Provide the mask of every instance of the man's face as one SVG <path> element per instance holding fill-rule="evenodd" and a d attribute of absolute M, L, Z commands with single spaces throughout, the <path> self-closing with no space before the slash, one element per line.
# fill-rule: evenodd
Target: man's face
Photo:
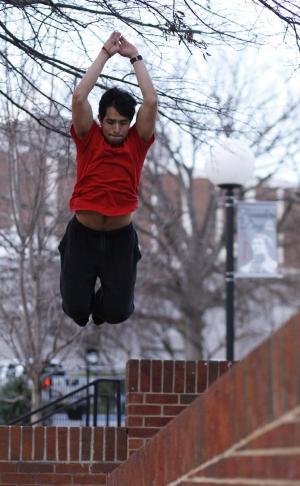
<path fill-rule="evenodd" d="M 116 146 L 121 145 L 125 138 L 129 130 L 130 124 L 130 120 L 122 115 L 113 107 L 108 107 L 105 114 L 104 119 L 100 120 L 102 129 L 103 136 L 110 145 Z"/>

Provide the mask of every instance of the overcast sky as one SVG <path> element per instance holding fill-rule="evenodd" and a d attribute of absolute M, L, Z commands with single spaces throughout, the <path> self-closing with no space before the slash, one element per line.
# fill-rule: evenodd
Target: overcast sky
<path fill-rule="evenodd" d="M 158 76 L 162 72 L 170 73 L 184 71 L 188 62 L 189 67 L 186 76 L 197 85 L 197 89 L 204 93 L 209 93 L 211 84 L 215 82 L 217 77 L 222 79 L 224 90 L 230 90 L 231 79 L 227 72 L 229 63 L 232 66 L 241 65 L 241 75 L 251 83 L 251 95 L 245 102 L 244 108 L 245 113 L 260 100 L 274 93 L 274 97 L 266 107 L 266 113 L 269 117 L 274 116 L 284 109 L 290 92 L 298 96 L 300 83 L 299 54 L 293 34 L 283 37 L 284 25 L 275 15 L 260 7 L 255 6 L 251 0 L 216 0 L 211 2 L 212 7 L 220 13 L 235 21 L 234 27 L 241 32 L 241 37 L 253 40 L 253 32 L 257 32 L 257 42 L 242 46 L 241 44 L 227 45 L 223 42 L 212 42 L 207 49 L 211 56 L 205 61 L 199 52 L 192 48 L 191 55 L 183 45 L 179 45 L 175 39 L 169 39 L 168 43 L 156 50 L 150 46 L 144 46 L 132 33 L 121 26 L 117 19 L 114 23 L 114 28 L 123 32 L 129 39 L 138 43 L 147 63 L 147 57 L 156 66 Z M 276 175 L 276 180 L 297 184 L 299 176 L 297 172 L 297 167 L 300 163 L 300 159 L 287 161 L 285 165 Z M 266 157 L 256 163 L 256 174 L 261 176 L 267 174 L 274 160 Z M 126 61 L 116 57 L 105 66 L 104 73 L 113 74 L 113 69 L 122 67 L 126 70 L 127 66 Z M 91 42 L 91 58 L 95 57 L 98 51 L 98 46 Z M 204 161 L 206 154 L 199 161 L 198 166 L 201 174 L 204 167 Z M 253 128 L 258 121 L 253 120 L 253 127 L 245 127 L 246 132 Z M 96 107 L 98 96 L 93 99 Z M 242 120 L 243 112 L 238 115 Z M 248 26 L 248 32 L 244 31 Z"/>
<path fill-rule="evenodd" d="M 166 90 L 172 88 L 170 74 L 178 76 L 183 74 L 186 87 L 191 93 L 198 92 L 197 96 L 203 96 L 203 102 L 210 91 L 212 85 L 219 79 L 224 94 L 231 90 L 232 77 L 229 73 L 229 67 L 241 66 L 240 76 L 252 83 L 251 92 L 237 116 L 241 122 L 257 101 L 274 92 L 274 101 L 270 101 L 266 109 L 267 116 L 273 116 L 283 108 L 287 102 L 289 92 L 294 93 L 295 100 L 299 92 L 299 53 L 292 33 L 283 39 L 284 25 L 276 16 L 261 7 L 255 6 L 253 0 L 212 0 L 208 2 L 203 1 L 203 5 L 210 4 L 213 10 L 221 16 L 213 21 L 222 23 L 222 27 L 227 31 L 233 31 L 243 39 L 247 39 L 254 43 L 245 45 L 236 41 L 227 43 L 209 36 L 210 42 L 207 50 L 210 55 L 205 62 L 199 49 L 190 46 L 191 52 L 174 37 L 170 36 L 164 45 L 146 44 L 139 39 L 134 31 L 120 23 L 117 18 L 106 22 L 107 32 L 97 29 L 94 33 L 89 29 L 81 30 L 82 38 L 87 47 L 87 53 L 83 55 L 82 46 L 78 37 L 69 32 L 65 33 L 65 37 L 59 46 L 59 54 L 60 58 L 77 67 L 87 68 L 100 50 L 102 44 L 113 29 L 122 31 L 130 41 L 137 44 L 147 63 L 152 66 L 151 73 L 155 82 L 158 77 L 167 79 L 164 84 L 160 80 L 160 87 Z M 136 81 L 127 59 L 116 56 L 106 64 L 103 74 L 114 75 L 115 69 L 130 77 L 126 79 Z M 295 169 L 299 164 L 287 162 L 279 177 L 297 181 Z M 90 97 L 94 112 L 96 116 L 100 91 L 95 89 Z M 251 130 L 255 130 L 258 123 L 254 116 L 249 125 L 244 127 L 246 136 L 251 139 Z M 55 82 L 63 102 L 66 100 L 63 83 Z M 257 173 L 263 174 L 264 167 L 273 162 L 264 160 L 257 163 L 260 169 Z M 69 81 L 70 89 L 73 89 L 74 77 L 61 73 L 61 78 Z M 51 88 L 49 76 L 44 85 L 49 93 Z M 222 15 L 234 22 L 224 26 Z M 199 157 L 199 168 L 203 167 L 203 160 Z M 17 29 L 16 19 L 12 19 L 12 24 Z M 39 76 L 43 77 L 43 72 L 38 72 Z M 195 25 L 199 30 L 201 25 Z M 70 105 L 70 98 L 66 104 Z M 189 10 L 185 9 L 186 16 Z M 51 37 L 48 44 L 51 46 Z"/>

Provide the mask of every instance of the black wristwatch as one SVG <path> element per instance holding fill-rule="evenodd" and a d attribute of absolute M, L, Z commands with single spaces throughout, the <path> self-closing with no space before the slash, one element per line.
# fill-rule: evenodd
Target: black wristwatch
<path fill-rule="evenodd" d="M 143 59 L 142 55 L 138 55 L 136 56 L 131 58 L 130 61 L 131 64 L 134 64 L 136 61 L 143 60 Z"/>

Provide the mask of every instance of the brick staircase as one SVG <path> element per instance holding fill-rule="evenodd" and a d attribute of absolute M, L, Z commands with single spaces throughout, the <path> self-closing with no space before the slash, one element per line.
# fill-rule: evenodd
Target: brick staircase
<path fill-rule="evenodd" d="M 126 428 L 83 427 L 22 427 L 18 426 L 0 427 L 0 485 L 21 486 L 47 486 L 51 484 L 64 485 L 106 485 L 108 475 L 139 448 L 145 445 L 147 441 L 197 397 L 208 389 L 209 385 L 228 369 L 227 362 L 210 362 L 138 360 L 131 360 L 127 363 L 126 374 Z"/>
<path fill-rule="evenodd" d="M 145 446 L 141 448 L 108 476 L 107 486 L 178 486 L 213 485 L 293 486 L 300 485 L 300 313 L 289 321 L 271 337 L 211 385 L 204 395 L 197 398 L 184 410 L 153 437 Z"/>
<path fill-rule="evenodd" d="M 277 486 L 300 485 L 300 313 L 240 362 L 231 367 L 227 362 L 132 360 L 127 363 L 126 384 L 126 428 L 28 427 L 0 427 L 0 486 L 96 485 L 118 486 L 190 486 L 197 484 Z"/>

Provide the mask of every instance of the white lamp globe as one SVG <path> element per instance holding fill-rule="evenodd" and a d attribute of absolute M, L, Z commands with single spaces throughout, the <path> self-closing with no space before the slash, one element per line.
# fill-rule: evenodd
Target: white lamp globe
<path fill-rule="evenodd" d="M 88 348 L 90 349 L 87 349 L 85 354 L 86 360 L 89 365 L 94 365 L 98 364 L 99 358 L 98 350 L 93 348 Z"/>
<path fill-rule="evenodd" d="M 252 151 L 248 145 L 241 140 L 226 138 L 215 143 L 211 149 L 206 165 L 206 170 L 207 178 L 214 184 L 222 186 L 240 186 L 245 185 L 246 182 L 252 178 L 254 170 L 255 159 Z"/>

